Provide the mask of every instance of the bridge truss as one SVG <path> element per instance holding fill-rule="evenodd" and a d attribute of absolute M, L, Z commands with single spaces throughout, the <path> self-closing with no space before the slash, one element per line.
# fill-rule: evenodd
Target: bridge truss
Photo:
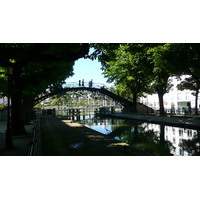
<path fill-rule="evenodd" d="M 125 109 L 129 109 L 130 111 L 133 107 L 133 103 L 132 102 L 125 99 L 120 96 L 113 93 L 108 90 L 109 88 L 107 85 L 99 83 L 94 83 L 91 85 L 93 86 L 89 85 L 89 82 L 85 82 L 84 85 L 83 85 L 78 82 L 71 82 L 63 85 L 63 88 L 52 91 L 48 91 L 44 94 L 39 97 L 40 98 L 35 99 L 34 104 L 35 105 L 44 100 L 50 97 L 55 95 L 64 93 L 72 91 L 85 91 L 96 92 L 100 93 L 109 97 L 119 104 L 121 104 Z M 142 104 L 138 103 L 137 105 L 137 109 L 141 107 L 142 107 L 141 109 L 146 111 L 147 109 L 147 112 L 152 112 L 154 111 L 150 108 Z"/>

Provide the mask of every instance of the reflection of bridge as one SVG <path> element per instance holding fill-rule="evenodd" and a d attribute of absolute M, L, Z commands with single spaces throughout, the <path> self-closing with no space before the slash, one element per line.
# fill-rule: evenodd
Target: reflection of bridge
<path fill-rule="evenodd" d="M 52 96 L 63 93 L 71 91 L 79 91 L 86 90 L 92 92 L 98 92 L 107 96 L 111 98 L 115 101 L 120 104 L 125 108 L 133 108 L 133 103 L 125 99 L 120 96 L 113 93 L 108 90 L 109 86 L 108 88 L 105 84 L 95 83 L 93 83 L 91 87 L 88 82 L 83 83 L 85 84 L 83 85 L 78 82 L 70 82 L 72 83 L 67 83 L 63 85 L 63 88 L 48 92 L 42 96 L 35 100 L 34 105 L 35 103 L 35 105 L 44 100 Z M 152 110 L 146 106 L 138 103 L 137 108 L 142 106 L 142 109 L 148 112 L 151 112 Z"/>

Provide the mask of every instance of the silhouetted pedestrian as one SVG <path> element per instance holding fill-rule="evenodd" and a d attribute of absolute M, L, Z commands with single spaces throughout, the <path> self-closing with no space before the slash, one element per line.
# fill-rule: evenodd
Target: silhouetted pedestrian
<path fill-rule="evenodd" d="M 79 86 L 81 86 L 81 80 L 79 80 Z"/>
<path fill-rule="evenodd" d="M 82 81 L 82 86 L 84 86 L 84 78 Z"/>

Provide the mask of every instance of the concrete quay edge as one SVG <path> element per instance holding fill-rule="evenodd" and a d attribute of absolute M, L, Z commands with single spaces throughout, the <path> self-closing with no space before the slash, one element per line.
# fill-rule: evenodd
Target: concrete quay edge
<path fill-rule="evenodd" d="M 103 116 L 119 118 L 129 119 L 142 121 L 152 123 L 163 123 L 166 125 L 178 127 L 199 129 L 200 127 L 200 116 L 172 116 L 168 115 L 164 116 L 148 114 L 145 114 L 123 113 L 107 114 L 109 113 L 105 114 L 102 114 Z"/>

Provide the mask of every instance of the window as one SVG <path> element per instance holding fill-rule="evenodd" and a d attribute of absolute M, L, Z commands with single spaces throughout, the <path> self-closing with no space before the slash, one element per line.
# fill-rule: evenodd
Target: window
<path fill-rule="evenodd" d="M 186 100 L 190 100 L 191 96 L 191 94 L 192 93 L 188 92 L 186 94 Z"/>
<path fill-rule="evenodd" d="M 181 93 L 178 93 L 177 96 L 177 100 L 181 100 L 182 98 Z"/>

